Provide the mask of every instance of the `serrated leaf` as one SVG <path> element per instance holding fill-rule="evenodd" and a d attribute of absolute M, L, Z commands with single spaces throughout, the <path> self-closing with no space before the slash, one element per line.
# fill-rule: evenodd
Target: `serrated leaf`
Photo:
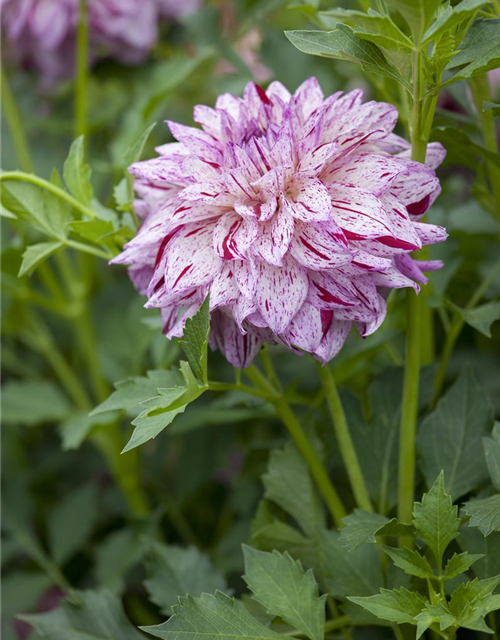
<path fill-rule="evenodd" d="M 320 597 L 317 584 L 311 569 L 305 572 L 299 561 L 293 559 L 288 553 L 282 554 L 276 551 L 269 553 L 256 550 L 244 545 L 245 571 L 243 578 L 254 595 L 254 599 L 262 605 L 268 613 L 279 617 L 312 640 L 322 640 L 324 635 L 325 613 L 325 596 Z"/>
<path fill-rule="evenodd" d="M 70 193 L 79 201 L 88 206 L 92 206 L 93 189 L 90 181 L 91 175 L 90 167 L 85 162 L 84 137 L 80 136 L 73 141 L 70 148 L 68 156 L 64 163 L 63 170 L 63 175 L 65 183 Z"/>
<path fill-rule="evenodd" d="M 370 513 L 358 508 L 351 514 L 342 519 L 343 526 L 340 530 L 340 543 L 350 551 L 365 543 L 376 543 L 375 533 L 389 522 L 388 518 L 374 513 Z"/>
<path fill-rule="evenodd" d="M 62 566 L 73 554 L 82 548 L 89 538 L 96 523 L 98 514 L 97 503 L 98 494 L 96 484 L 90 483 L 70 492 L 51 512 L 48 519 L 48 533 L 51 555 L 55 562 Z"/>
<path fill-rule="evenodd" d="M 482 437 L 488 435 L 492 422 L 492 411 L 489 399 L 483 388 L 478 385 L 470 368 L 466 367 L 458 379 L 439 402 L 435 411 L 424 420 L 420 428 L 417 444 L 423 472 L 429 486 L 441 471 L 445 471 L 446 490 L 456 499 L 475 488 L 487 478 L 487 470 L 482 451 Z"/>
<path fill-rule="evenodd" d="M 447 69 L 463 67 L 442 85 L 444 86 L 499 67 L 500 62 L 500 19 L 478 19 L 473 23 L 460 44 L 460 50 L 457 55 L 453 56 L 448 64 Z"/>
<path fill-rule="evenodd" d="M 483 438 L 483 444 L 486 462 L 492 483 L 495 489 L 500 492 L 500 422 L 496 422 L 492 431 L 491 438 Z"/>
<path fill-rule="evenodd" d="M 491 338 L 491 325 L 500 318 L 500 301 L 493 301 L 478 306 L 472 309 L 460 309 L 460 313 L 465 321 L 465 322 L 484 335 L 489 338 Z"/>
<path fill-rule="evenodd" d="M 466 552 L 458 554 L 456 553 L 447 561 L 445 569 L 444 577 L 445 581 L 451 579 L 469 570 L 472 565 L 485 556 L 482 554 L 476 554 L 472 555 Z"/>
<path fill-rule="evenodd" d="M 164 640 L 177 640 L 181 637 L 187 640 L 198 640 L 201 634 L 207 640 L 250 640 L 254 639 L 267 640 L 291 640 L 287 636 L 276 633 L 254 618 L 240 602 L 217 591 L 215 595 L 203 594 L 198 598 L 187 597 L 179 599 L 179 604 L 173 607 L 174 615 L 161 625 L 142 627 L 147 633 Z"/>
<path fill-rule="evenodd" d="M 223 577 L 213 566 L 208 557 L 192 546 L 186 548 L 160 543 L 149 539 L 150 555 L 147 565 L 148 577 L 144 583 L 152 602 L 156 604 L 165 615 L 172 615 L 172 606 L 178 602 L 178 597 L 188 595 L 196 597 L 204 593 L 227 589 L 227 584 Z"/>
<path fill-rule="evenodd" d="M 441 632 L 447 629 L 455 623 L 455 619 L 444 603 L 440 602 L 437 604 L 428 604 L 415 618 L 417 625 L 417 630 L 416 639 L 418 640 L 428 628 L 437 623 Z"/>
<path fill-rule="evenodd" d="M 428 602 L 424 597 L 417 593 L 402 588 L 398 590 L 393 590 L 381 589 L 380 594 L 367 597 L 348 597 L 348 600 L 364 608 L 377 617 L 394 623 L 401 624 L 406 623 L 416 625 L 415 617 L 425 608 Z"/>
<path fill-rule="evenodd" d="M 19 272 L 19 277 L 30 276 L 36 269 L 42 263 L 56 251 L 60 248 L 64 246 L 62 242 L 43 242 L 27 247 L 23 254 L 22 263 Z"/>
<path fill-rule="evenodd" d="M 445 32 L 457 27 L 460 23 L 471 18 L 481 7 L 488 3 L 488 0 L 464 0 L 455 6 L 448 5 L 442 12 L 437 19 L 426 32 L 422 39 L 422 44 L 431 40 L 435 40 Z"/>
<path fill-rule="evenodd" d="M 45 638 L 52 640 L 102 640 L 145 640 L 144 636 L 136 629 L 126 617 L 119 599 L 113 596 L 108 591 L 78 591 L 73 594 L 78 600 L 78 605 L 65 601 L 57 608 L 47 613 L 18 616 L 24 621 L 31 625 Z"/>
<path fill-rule="evenodd" d="M 473 630 L 481 631 L 487 633 L 492 633 L 485 623 L 484 618 L 489 612 L 500 606 L 500 599 L 496 596 L 492 595 L 493 590 L 497 587 L 500 582 L 500 575 L 495 577 L 483 580 L 478 580 L 477 578 L 470 582 L 461 584 L 452 594 L 449 604 L 449 609 L 455 618 L 457 626 Z"/>
<path fill-rule="evenodd" d="M 179 342 L 195 375 L 206 385 L 208 381 L 207 361 L 208 357 L 208 339 L 210 328 L 210 310 L 209 295 L 207 297 L 197 312 L 192 318 L 187 319 L 183 333 L 183 337 Z"/>
<path fill-rule="evenodd" d="M 438 7 L 440 6 L 441 0 L 386 0 L 387 4 L 398 10 L 410 27 L 416 41 L 419 42 L 423 34 L 431 23 Z"/>
<path fill-rule="evenodd" d="M 267 472 L 261 477 L 265 490 L 265 497 L 276 504 L 295 519 L 305 533 L 313 537 L 316 532 L 317 526 L 325 526 L 325 516 L 323 506 L 309 472 L 307 465 L 295 446 L 292 442 L 288 442 L 282 449 L 273 451 L 270 456 Z"/>
<path fill-rule="evenodd" d="M 363 545 L 348 553 L 339 541 L 340 533 L 323 529 L 320 533 L 320 547 L 321 563 L 325 578 L 325 582 L 330 594 L 335 597 L 343 599 L 350 595 L 355 596 L 368 596 L 378 593 L 384 582 L 382 573 L 380 553 L 374 545 Z"/>
<path fill-rule="evenodd" d="M 396 566 L 402 569 L 405 573 L 425 579 L 434 577 L 434 574 L 428 560 L 417 551 L 406 548 L 396 548 L 384 547 L 385 552 L 393 561 Z"/>
<path fill-rule="evenodd" d="M 129 412 L 136 411 L 142 402 L 158 395 L 158 389 L 178 385 L 182 380 L 177 371 L 173 370 L 161 371 L 163 370 L 150 370 L 145 377 L 135 377 L 120 381 L 114 384 L 116 390 L 102 403 L 92 410 L 90 415 L 95 416 L 106 412 L 119 410 Z"/>
<path fill-rule="evenodd" d="M 336 29 L 328 32 L 318 31 L 286 31 L 285 35 L 295 47 L 304 53 L 353 62 L 359 64 L 366 72 L 380 74 L 391 78 L 408 86 L 407 82 L 403 80 L 395 68 L 390 65 L 379 47 L 372 43 L 361 39 L 347 25 L 339 25 Z"/>
<path fill-rule="evenodd" d="M 427 494 L 424 494 L 421 502 L 415 502 L 413 511 L 414 517 L 413 522 L 416 531 L 416 535 L 426 543 L 434 554 L 437 567 L 441 567 L 442 560 L 444 552 L 451 541 L 457 537 L 460 524 L 457 507 L 452 504 L 451 497 L 445 492 L 444 481 L 444 474 L 442 471 Z"/>
<path fill-rule="evenodd" d="M 465 503 L 462 509 L 465 514 L 470 516 L 469 526 L 476 527 L 482 532 L 485 537 L 496 531 L 500 531 L 500 494 L 496 494 L 487 498 L 479 499 L 474 499 Z"/>

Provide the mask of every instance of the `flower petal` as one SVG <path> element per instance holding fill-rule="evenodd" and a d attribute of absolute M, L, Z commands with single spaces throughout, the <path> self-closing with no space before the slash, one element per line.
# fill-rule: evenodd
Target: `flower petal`
<path fill-rule="evenodd" d="M 230 212 L 221 216 L 215 226 L 213 238 L 213 247 L 216 252 L 222 259 L 227 260 L 245 259 L 247 251 L 254 242 L 258 235 L 259 230 L 257 222 L 243 219 L 234 212 Z"/>
<path fill-rule="evenodd" d="M 293 176 L 291 184 L 280 199 L 281 204 L 290 215 L 297 219 L 305 222 L 326 221 L 331 220 L 331 209 L 332 207 L 330 194 L 326 186 L 319 180 L 300 173 L 298 173 Z"/>
<path fill-rule="evenodd" d="M 308 224 L 298 221 L 296 224 L 294 236 L 290 245 L 291 254 L 302 266 L 315 270 L 328 270 L 349 263 L 352 255 L 342 230 L 332 221 L 324 223 Z"/>

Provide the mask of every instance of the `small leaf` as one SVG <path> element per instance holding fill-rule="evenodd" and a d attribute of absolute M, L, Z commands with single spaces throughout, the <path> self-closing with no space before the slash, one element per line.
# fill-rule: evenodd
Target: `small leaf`
<path fill-rule="evenodd" d="M 416 636 L 417 640 L 422 636 L 424 632 L 434 624 L 438 624 L 440 630 L 444 631 L 455 623 L 455 619 L 454 617 L 443 602 L 440 602 L 435 605 L 429 603 L 415 618 L 417 625 L 417 632 Z"/>
<path fill-rule="evenodd" d="M 185 354 L 194 373 L 204 384 L 208 383 L 207 359 L 208 357 L 208 339 L 210 328 L 210 315 L 209 296 L 207 296 L 197 313 L 191 318 L 187 319 L 182 338 L 179 343 Z"/>
<path fill-rule="evenodd" d="M 426 32 L 422 39 L 422 43 L 435 40 L 445 32 L 450 30 L 456 27 L 465 20 L 469 20 L 479 9 L 487 3 L 487 0 L 463 0 L 455 6 L 448 5 L 441 13 L 437 19 Z"/>
<path fill-rule="evenodd" d="M 490 535 L 493 531 L 500 531 L 500 494 L 496 494 L 490 497 L 481 499 L 474 499 L 464 504 L 463 511 L 465 514 L 470 516 L 469 526 L 476 527 L 486 536 Z"/>
<path fill-rule="evenodd" d="M 91 175 L 90 167 L 85 162 L 84 137 L 80 136 L 73 141 L 67 158 L 64 163 L 63 172 L 64 180 L 69 191 L 76 199 L 88 206 L 91 206 L 93 194 L 93 189 L 90 181 Z"/>
<path fill-rule="evenodd" d="M 417 551 L 406 548 L 397 549 L 397 548 L 384 547 L 384 550 L 391 558 L 396 566 L 402 569 L 405 573 L 425 579 L 435 577 L 428 560 Z"/>
<path fill-rule="evenodd" d="M 459 71 L 442 85 L 445 86 L 490 70 L 498 67 L 500 62 L 500 19 L 478 19 L 472 25 L 460 44 L 460 51 L 448 62 L 447 69 L 454 69 L 462 67 Z"/>
<path fill-rule="evenodd" d="M 483 438 L 483 444 L 487 467 L 489 472 L 492 483 L 495 489 L 500 492 L 500 422 L 496 422 L 493 428 L 491 438 Z"/>
<path fill-rule="evenodd" d="M 138 162 L 141 158 L 144 147 L 151 133 L 155 127 L 157 123 L 152 123 L 139 137 L 136 141 L 132 146 L 128 148 L 123 157 L 122 166 L 126 169 L 131 165 L 136 162 Z"/>
<path fill-rule="evenodd" d="M 288 553 L 282 554 L 276 551 L 269 553 L 259 551 L 244 545 L 245 571 L 243 578 L 254 595 L 254 599 L 262 605 L 268 613 L 280 617 L 291 626 L 300 631 L 311 640 L 322 640 L 324 635 L 325 613 L 325 596 L 319 596 L 317 583 L 311 569 L 305 572 L 299 561 L 293 559 Z"/>
<path fill-rule="evenodd" d="M 20 619 L 31 625 L 43 637 L 52 640 L 102 640 L 145 640 L 143 635 L 136 629 L 126 617 L 119 599 L 113 596 L 108 591 L 75 591 L 73 598 L 78 600 L 78 605 L 71 603 L 67 600 L 62 603 L 60 607 L 47 613 L 26 615 L 20 615 Z"/>
<path fill-rule="evenodd" d="M 346 25 L 339 24 L 335 30 L 327 32 L 319 31 L 286 31 L 285 35 L 295 47 L 304 53 L 354 62 L 361 65 L 364 70 L 370 73 L 381 74 L 396 80 L 406 86 L 410 86 L 400 75 L 395 68 L 391 66 L 380 49 L 375 44 L 362 40 Z"/>
<path fill-rule="evenodd" d="M 199 640 L 201 635 L 207 640 L 278 640 L 291 640 L 285 635 L 279 634 L 273 631 L 253 617 L 240 602 L 219 592 L 214 595 L 204 594 L 198 598 L 187 597 L 179 599 L 179 604 L 173 607 L 174 615 L 161 625 L 142 627 L 147 633 L 164 640 L 175 640 L 181 637 L 185 640 Z"/>
<path fill-rule="evenodd" d="M 489 338 L 491 338 L 491 325 L 500 318 L 500 301 L 493 301 L 478 306 L 472 309 L 461 309 L 460 312 L 465 322 L 484 335 Z"/>
<path fill-rule="evenodd" d="M 376 543 L 375 534 L 385 525 L 389 522 L 388 518 L 374 513 L 369 513 L 361 509 L 355 509 L 353 513 L 345 517 L 342 521 L 344 526 L 340 530 L 340 543 L 350 551 L 365 543 Z"/>
<path fill-rule="evenodd" d="M 472 555 L 466 552 L 459 554 L 455 553 L 447 562 L 444 575 L 444 579 L 447 580 L 451 579 L 469 570 L 472 564 L 484 557 L 484 554 L 480 554 Z"/>
<path fill-rule="evenodd" d="M 348 600 L 359 605 L 377 617 L 394 623 L 401 624 L 406 623 L 416 625 L 415 617 L 425 608 L 428 602 L 424 597 L 417 593 L 402 588 L 393 590 L 381 589 L 380 594 L 367 597 L 348 597 Z"/>
<path fill-rule="evenodd" d="M 228 588 L 223 577 L 212 565 L 208 557 L 192 546 L 185 548 L 163 544 L 149 539 L 150 555 L 148 563 L 148 577 L 144 584 L 149 594 L 151 601 L 155 603 L 165 615 L 172 615 L 172 606 L 178 602 L 178 597 L 188 595 L 195 597 L 205 593 Z"/>
<path fill-rule="evenodd" d="M 429 547 L 435 556 L 437 568 L 441 567 L 443 555 L 450 542 L 457 537 L 460 524 L 457 507 L 452 504 L 451 497 L 445 492 L 444 483 L 444 475 L 442 471 L 429 491 L 423 495 L 422 502 L 414 503 L 414 517 L 413 521 L 416 531 L 416 535 L 422 539 Z"/>
<path fill-rule="evenodd" d="M 42 263 L 56 251 L 64 245 L 60 242 L 43 242 L 27 247 L 23 254 L 23 259 L 19 273 L 19 277 L 26 276 L 24 275 L 30 276 L 36 269 Z"/>

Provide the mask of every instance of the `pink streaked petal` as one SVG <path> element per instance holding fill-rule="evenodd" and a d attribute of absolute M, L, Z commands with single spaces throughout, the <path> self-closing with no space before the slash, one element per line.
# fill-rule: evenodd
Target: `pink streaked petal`
<path fill-rule="evenodd" d="M 254 189 L 249 182 L 243 170 L 239 169 L 234 169 L 224 175 L 224 178 L 227 189 L 237 200 L 252 200 L 256 198 L 256 194 Z"/>
<path fill-rule="evenodd" d="M 173 136 L 187 148 L 192 153 L 196 156 L 206 161 L 220 165 L 222 161 L 222 155 L 219 143 L 207 133 L 199 129 L 179 124 L 171 121 L 166 121 Z"/>
<path fill-rule="evenodd" d="M 230 305 L 230 310 L 242 333 L 247 332 L 245 320 L 257 312 L 257 305 L 254 299 L 253 299 L 240 295 L 235 302 Z"/>
<path fill-rule="evenodd" d="M 216 101 L 215 108 L 218 110 L 224 111 L 230 115 L 236 122 L 240 120 L 242 106 L 244 104 L 242 99 L 231 94 L 226 93 L 219 96 Z"/>
<path fill-rule="evenodd" d="M 195 157 L 189 157 L 184 160 L 181 165 L 183 175 L 188 177 L 190 183 L 208 182 L 219 179 L 219 172 L 212 164 Z"/>
<path fill-rule="evenodd" d="M 393 182 L 400 174 L 409 172 L 408 170 L 390 156 L 361 153 L 347 159 L 346 163 L 337 169 L 331 176 L 332 183 L 331 186 L 332 191 L 336 182 L 352 187 L 361 186 L 364 190 L 379 196 L 386 191 Z"/>
<path fill-rule="evenodd" d="M 391 187 L 391 193 L 397 197 L 408 209 L 410 213 L 414 213 L 414 215 L 422 215 L 432 203 L 440 192 L 439 181 L 433 169 L 422 164 L 411 161 L 404 160 L 400 160 L 406 167 L 409 173 L 400 177 L 396 181 Z"/>
<path fill-rule="evenodd" d="M 203 130 L 211 136 L 216 137 L 220 136 L 221 130 L 221 113 L 217 110 L 204 105 L 196 105 L 193 110 L 193 117 L 194 121 L 202 126 Z"/>
<path fill-rule="evenodd" d="M 220 311 L 213 314 L 212 318 L 211 329 L 212 339 L 224 355 L 230 364 L 239 369 L 245 368 L 249 366 L 258 354 L 262 343 L 258 336 L 250 332 L 242 334 L 233 319 L 226 313 Z"/>
<path fill-rule="evenodd" d="M 335 183 L 331 187 L 332 218 L 344 231 L 347 237 L 354 240 L 361 240 L 365 238 L 376 238 L 382 236 L 392 236 L 393 234 L 385 209 L 379 199 L 369 192 L 356 188 L 346 186 Z"/>
<path fill-rule="evenodd" d="M 442 163 L 446 156 L 446 150 L 441 143 L 437 142 L 430 142 L 427 147 L 425 164 L 429 166 L 433 169 L 435 169 Z M 410 160 L 411 158 L 411 147 L 409 147 L 398 153 L 398 157 Z"/>
<path fill-rule="evenodd" d="M 227 191 L 225 183 L 221 180 L 215 180 L 191 185 L 182 190 L 179 196 L 183 199 L 194 202 L 199 201 L 214 205 L 226 207 L 231 207 L 235 201 L 235 197 Z"/>
<path fill-rule="evenodd" d="M 264 222 L 272 218 L 277 208 L 277 199 L 274 197 L 266 201 L 251 200 L 246 202 L 240 201 L 236 201 L 234 204 L 234 210 L 244 218 L 255 219 Z"/>
<path fill-rule="evenodd" d="M 329 327 L 320 344 L 315 351 L 313 355 L 324 364 L 332 360 L 339 352 L 343 346 L 349 334 L 352 327 L 352 321 L 337 320 L 333 318 Z"/>
<path fill-rule="evenodd" d="M 358 321 L 356 324 L 358 331 L 363 338 L 374 333 L 381 325 L 385 319 L 387 312 L 387 306 L 385 301 L 382 296 L 378 295 L 378 306 L 377 310 L 373 314 L 372 319 L 368 321 Z"/>
<path fill-rule="evenodd" d="M 266 94 L 270 99 L 274 96 L 278 97 L 285 103 L 289 102 L 291 95 L 290 93 L 282 83 L 278 81 L 272 81 L 266 90 Z"/>
<path fill-rule="evenodd" d="M 195 302 L 183 310 L 182 309 L 175 318 L 175 312 L 172 312 L 172 307 L 167 307 L 166 313 L 161 309 L 162 320 L 164 324 L 163 330 L 167 338 L 171 339 L 175 337 L 180 338 L 183 336 L 184 329 L 187 319 L 194 316 L 201 306 L 199 302 Z"/>
<path fill-rule="evenodd" d="M 293 217 L 287 213 L 284 209 L 280 209 L 276 215 L 266 223 L 259 225 L 259 234 L 252 248 L 252 253 L 259 258 L 273 265 L 281 266 L 283 257 L 287 252 L 294 233 L 295 226 Z"/>
<path fill-rule="evenodd" d="M 227 305 L 236 301 L 241 295 L 234 278 L 233 264 L 226 263 L 214 279 L 210 287 L 210 308 L 215 309 L 221 306 Z"/>
<path fill-rule="evenodd" d="M 394 265 L 402 274 L 422 284 L 427 284 L 428 279 L 422 272 L 420 263 L 412 258 L 408 253 L 400 256 L 396 256 L 394 259 Z"/>
<path fill-rule="evenodd" d="M 418 235 L 421 240 L 423 245 L 426 245 L 438 243 L 445 241 L 448 236 L 448 234 L 444 228 L 440 226 L 424 223 L 415 222 L 414 225 Z"/>
<path fill-rule="evenodd" d="M 221 216 L 215 226 L 213 237 L 213 247 L 217 254 L 224 260 L 238 260 L 245 259 L 248 249 L 252 246 L 258 235 L 258 223 L 254 221 L 244 219 L 234 212 L 228 212 Z"/>
<path fill-rule="evenodd" d="M 305 222 L 318 222 L 331 220 L 331 211 L 332 207 L 330 194 L 327 187 L 319 180 L 301 173 L 297 173 L 293 175 L 292 181 L 285 193 L 281 194 L 280 202 L 287 212 L 298 220 Z"/>
<path fill-rule="evenodd" d="M 392 266 L 392 262 L 390 258 L 379 257 L 357 248 L 354 252 L 352 258 L 351 265 L 367 271 L 384 271 Z"/>
<path fill-rule="evenodd" d="M 150 160 L 135 163 L 129 168 L 129 172 L 137 179 L 147 181 L 148 184 L 163 187 L 167 183 L 173 183 L 181 186 L 185 186 L 191 182 L 189 175 L 184 172 L 182 168 L 182 163 L 184 156 L 173 157 L 167 159 L 161 156 Z"/>
<path fill-rule="evenodd" d="M 279 334 L 285 332 L 293 318 L 305 300 L 308 289 L 308 279 L 305 270 L 301 267 L 291 258 L 284 258 L 282 267 L 276 267 L 263 262 L 258 262 L 253 265 L 257 284 L 255 296 L 258 307 L 267 324 L 274 332 Z"/>
<path fill-rule="evenodd" d="M 393 267 L 385 271 L 372 274 L 372 281 L 376 286 L 385 287 L 390 289 L 412 287 L 418 293 L 420 289 L 419 285 L 405 275 L 400 272 L 396 267 Z"/>
<path fill-rule="evenodd" d="M 303 82 L 297 89 L 293 96 L 300 110 L 303 122 L 317 109 L 323 104 L 324 95 L 317 79 L 312 77 Z"/>
<path fill-rule="evenodd" d="M 395 196 L 389 193 L 386 193 L 380 197 L 380 201 L 382 202 L 393 233 L 390 241 L 383 239 L 379 240 L 384 244 L 389 244 L 389 246 L 401 246 L 410 251 L 420 249 L 422 244 L 418 235 L 406 209 Z"/>
<path fill-rule="evenodd" d="M 288 346 L 293 346 L 308 352 L 313 352 L 319 345 L 323 338 L 324 333 L 321 318 L 321 311 L 305 301 L 302 306 L 291 322 L 286 332 L 282 337 Z"/>
<path fill-rule="evenodd" d="M 181 156 L 189 156 L 189 149 L 179 142 L 174 142 L 161 145 L 155 147 L 155 151 L 160 155 L 168 159 L 169 158 Z"/>
<path fill-rule="evenodd" d="M 295 233 L 290 246 L 291 255 L 303 266 L 314 270 L 327 270 L 336 268 L 351 261 L 351 252 L 342 230 L 332 221 L 319 224 L 307 224 L 297 221 L 295 229 Z"/>
<path fill-rule="evenodd" d="M 337 270 L 333 270 L 327 273 L 325 272 L 308 272 L 310 283 L 307 300 L 317 308 L 328 310 L 339 309 L 356 306 L 358 304 L 357 293 L 350 280 L 343 275 Z"/>
<path fill-rule="evenodd" d="M 319 144 L 309 151 L 306 152 L 301 158 L 298 165 L 298 171 L 310 172 L 315 175 L 320 172 L 323 167 L 338 151 L 338 145 L 334 142 L 329 143 L 323 143 Z"/>
<path fill-rule="evenodd" d="M 221 208 L 214 206 L 210 206 L 204 203 L 196 202 L 183 201 L 179 199 L 177 202 L 178 206 L 173 212 L 170 217 L 172 224 L 177 225 L 197 222 L 201 220 L 207 220 L 221 215 Z"/>

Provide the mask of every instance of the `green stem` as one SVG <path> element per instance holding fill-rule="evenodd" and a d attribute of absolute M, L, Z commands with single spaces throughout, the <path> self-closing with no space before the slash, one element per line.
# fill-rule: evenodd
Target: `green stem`
<path fill-rule="evenodd" d="M 87 7 L 87 0 L 79 0 L 79 18 L 77 35 L 76 70 L 75 114 L 75 136 L 87 135 L 87 106 L 88 64 L 88 30 Z"/>
<path fill-rule="evenodd" d="M 63 189 L 54 184 L 35 175 L 19 171 L 13 171 L 0 174 L 0 181 L 17 180 L 27 182 L 52 193 L 52 194 L 65 201 L 84 215 L 92 219 L 96 217 L 95 211 L 91 208 L 86 206 L 80 202 Z M 68 241 L 74 245 L 79 243 L 75 243 L 72 241 Z"/>
<path fill-rule="evenodd" d="M 483 102 L 491 102 L 492 98 L 487 74 L 481 74 L 470 79 L 469 83 L 477 109 L 484 145 L 490 151 L 496 154 L 499 154 L 499 148 L 496 127 L 492 108 L 483 112 Z M 490 186 L 495 202 L 495 214 L 498 222 L 500 225 L 500 168 L 492 162 L 487 159 L 486 164 Z"/>
<path fill-rule="evenodd" d="M 322 366 L 318 363 L 318 367 L 325 392 L 331 415 L 335 433 L 342 457 L 349 479 L 352 491 L 358 506 L 368 512 L 373 512 L 373 508 L 366 485 L 364 477 L 349 430 L 348 424 L 342 404 L 331 369 L 328 365 Z"/>
<path fill-rule="evenodd" d="M 434 383 L 434 394 L 431 406 L 435 406 L 440 397 L 446 376 L 448 364 L 456 342 L 463 328 L 465 321 L 462 316 L 457 313 L 455 316 L 447 333 L 438 369 Z M 500 261 L 498 261 L 474 293 L 466 304 L 465 309 L 469 310 L 475 307 L 481 299 L 483 295 L 500 272 Z"/>
<path fill-rule="evenodd" d="M 21 169 L 29 173 L 33 171 L 33 166 L 25 133 L 20 113 L 5 70 L 2 65 L 0 70 L 1 76 L 1 87 L 3 110 L 11 135 Z"/>
<path fill-rule="evenodd" d="M 287 401 L 282 397 L 275 401 L 275 406 L 278 414 L 290 433 L 297 447 L 307 464 L 311 474 L 329 509 L 336 526 L 340 526 L 344 517 L 346 516 L 346 510 L 340 498 L 332 484 L 328 475 L 325 469 Z"/>

